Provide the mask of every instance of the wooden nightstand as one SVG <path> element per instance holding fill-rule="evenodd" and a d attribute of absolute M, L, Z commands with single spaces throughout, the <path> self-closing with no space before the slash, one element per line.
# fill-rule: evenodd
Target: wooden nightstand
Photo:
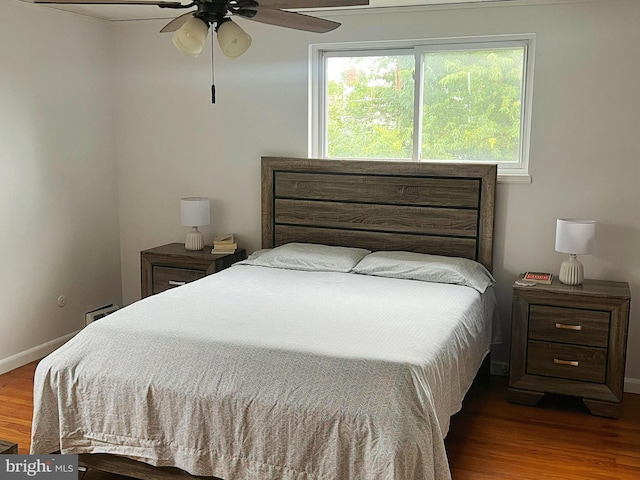
<path fill-rule="evenodd" d="M 18 445 L 15 443 L 5 440 L 0 439 L 0 454 L 18 454 Z"/>
<path fill-rule="evenodd" d="M 236 262 L 246 259 L 246 253 L 244 249 L 238 249 L 234 254 L 215 255 L 210 253 L 213 246 L 206 246 L 200 251 L 187 251 L 183 243 L 173 243 L 146 250 L 140 253 L 141 265 L 141 294 L 143 298 L 198 279 L 229 267 Z"/>
<path fill-rule="evenodd" d="M 514 284 L 512 320 L 511 357 L 509 387 L 509 401 L 534 406 L 547 392 L 581 397 L 592 414 L 615 418 L 619 416 L 623 393 L 630 298 L 629 283 L 594 280 L 586 280 L 579 286 L 564 285 L 554 278 L 552 285 L 521 286 Z"/>

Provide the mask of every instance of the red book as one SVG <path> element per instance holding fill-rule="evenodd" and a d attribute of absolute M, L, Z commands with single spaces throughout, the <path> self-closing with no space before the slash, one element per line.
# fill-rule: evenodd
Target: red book
<path fill-rule="evenodd" d="M 526 272 L 523 277 L 523 280 L 543 284 L 551 284 L 553 275 L 552 273 L 540 272 Z"/>

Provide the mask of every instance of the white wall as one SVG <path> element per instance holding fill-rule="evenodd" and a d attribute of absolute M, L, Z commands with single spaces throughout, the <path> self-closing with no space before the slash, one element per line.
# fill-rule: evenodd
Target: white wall
<path fill-rule="evenodd" d="M 117 178 L 113 149 L 110 71 L 110 24 L 62 13 L 12 0 L 0 1 L 0 148 L 0 250 L 2 254 L 2 273 L 0 277 L 0 373 L 41 357 L 60 344 L 61 340 L 84 326 L 84 312 L 109 303 L 121 303 Z M 67 305 L 60 309 L 56 302 L 59 295 L 66 295 Z"/>
<path fill-rule="evenodd" d="M 640 283 L 638 188 L 640 148 L 637 139 L 640 105 L 640 68 L 632 55 L 640 43 L 640 6 L 636 0 L 619 0 L 447 8 L 330 15 L 344 25 L 330 34 L 316 35 L 238 20 L 255 40 L 249 51 L 237 60 L 215 59 L 218 103 L 211 106 L 209 50 L 196 60 L 185 57 L 172 46 L 170 36 L 157 34 L 164 21 L 124 22 L 115 25 L 8 0 L 0 3 L 0 166 L 0 219 L 2 226 L 0 246 L 5 255 L 0 294 L 0 372 L 29 360 L 83 326 L 83 312 L 104 304 L 136 301 L 140 293 L 139 250 L 172 241 L 182 241 L 187 230 L 179 221 L 179 197 L 198 194 L 212 198 L 212 225 L 203 229 L 209 242 L 215 233 L 234 231 L 249 251 L 260 247 L 260 156 L 265 155 L 307 156 L 308 47 L 311 43 L 518 33 L 537 34 L 531 158 L 532 185 L 499 184 L 496 229 L 495 267 L 505 335 L 508 340 L 511 285 L 518 272 L 530 269 L 557 271 L 564 256 L 553 251 L 555 218 L 566 216 L 591 217 L 598 221 L 598 252 L 581 258 L 590 277 L 629 281 L 634 296 Z M 633 300 L 626 377 L 640 379 L 640 311 Z M 497 361 L 507 360 L 508 345 L 496 350 Z M 67 295 L 68 303 L 62 310 L 55 305 L 59 294 Z"/>
<path fill-rule="evenodd" d="M 640 226 L 639 203 L 640 143 L 637 138 L 640 107 L 640 67 L 633 53 L 640 44 L 640 2 L 633 0 L 596 2 L 447 8 L 330 15 L 344 26 L 323 36 L 237 20 L 253 36 L 253 45 L 245 55 L 235 60 L 215 59 L 219 103 L 209 104 L 210 67 L 209 50 L 196 60 L 185 57 L 172 46 L 170 37 L 157 34 L 164 22 L 129 22 L 116 25 L 118 70 L 116 94 L 117 152 L 119 171 L 123 292 L 126 303 L 140 298 L 139 251 L 167 242 L 182 241 L 187 229 L 179 223 L 179 197 L 198 194 L 212 198 L 212 224 L 204 230 L 209 241 L 215 233 L 234 231 L 249 251 L 260 247 L 260 156 L 265 155 L 307 156 L 308 82 L 308 46 L 312 43 L 389 39 L 525 33 L 537 34 L 531 153 L 532 185 L 499 184 L 496 229 L 495 267 L 505 335 L 508 340 L 512 283 L 518 273 L 529 269 L 557 271 L 565 255 L 554 252 L 555 218 L 568 216 L 596 218 L 598 225 L 598 248 L 596 254 L 582 257 L 588 277 L 629 281 L 636 296 L 640 285 Z M 640 379 L 640 356 L 634 346 L 640 343 L 640 309 L 636 300 L 632 304 L 626 377 Z M 495 350 L 498 361 L 507 361 L 508 347 Z"/>

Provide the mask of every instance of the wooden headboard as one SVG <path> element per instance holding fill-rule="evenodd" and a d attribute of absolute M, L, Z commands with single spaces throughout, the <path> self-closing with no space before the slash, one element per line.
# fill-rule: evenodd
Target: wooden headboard
<path fill-rule="evenodd" d="M 365 248 L 372 250 L 400 250 L 468 258 L 478 261 L 491 271 L 493 256 L 493 227 L 497 169 L 496 165 L 306 159 L 262 157 L 262 247 L 269 248 L 291 242 L 318 243 Z"/>

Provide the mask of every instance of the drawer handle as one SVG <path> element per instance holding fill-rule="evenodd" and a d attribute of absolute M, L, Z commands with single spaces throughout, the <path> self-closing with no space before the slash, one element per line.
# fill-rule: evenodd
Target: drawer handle
<path fill-rule="evenodd" d="M 556 329 L 561 329 L 570 330 L 581 331 L 583 326 L 579 325 L 569 325 L 560 323 L 556 323 L 555 325 Z"/>
<path fill-rule="evenodd" d="M 577 367 L 579 366 L 579 362 L 577 361 L 570 361 L 554 358 L 554 364 L 566 365 L 571 366 Z"/>
<path fill-rule="evenodd" d="M 167 282 L 169 283 L 168 284 L 172 286 L 182 286 L 186 284 L 188 282 L 182 281 L 175 281 L 171 280 Z"/>

